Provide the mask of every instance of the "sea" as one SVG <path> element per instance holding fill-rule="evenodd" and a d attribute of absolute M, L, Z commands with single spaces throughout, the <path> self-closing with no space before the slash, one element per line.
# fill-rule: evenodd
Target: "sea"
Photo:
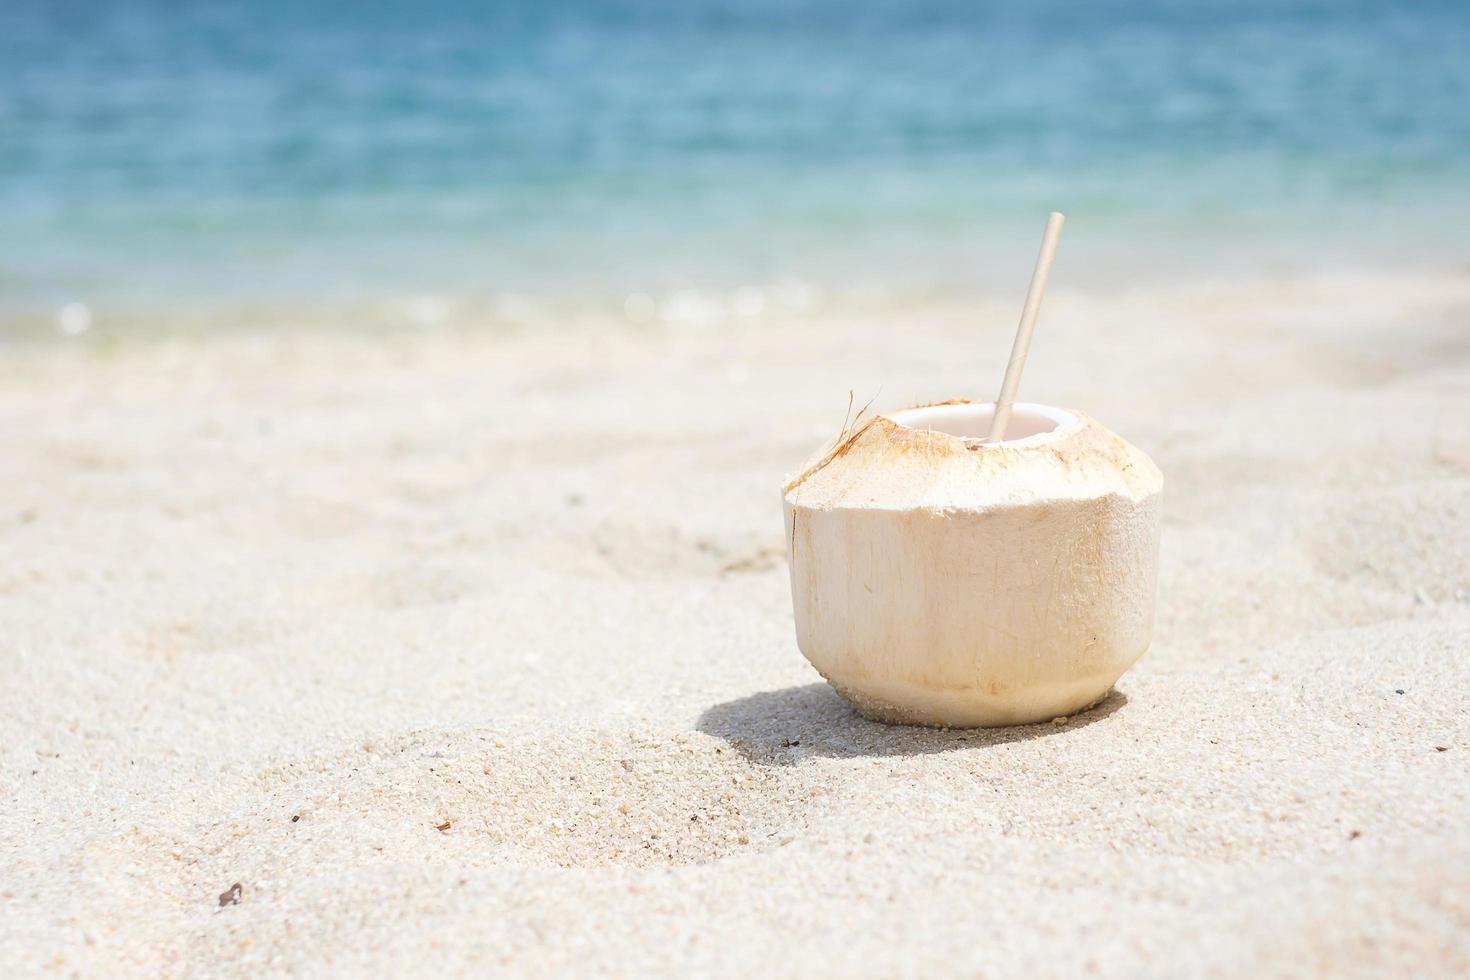
<path fill-rule="evenodd" d="M 196 311 L 402 308 L 431 323 L 469 306 L 524 318 L 569 305 L 638 319 L 680 306 L 744 304 L 745 312 L 821 298 L 960 296 L 1008 287 L 1019 300 L 1048 210 L 1069 215 L 1053 287 L 1146 284 L 1171 276 L 1281 274 L 1341 265 L 1432 264 L 1464 269 L 1470 259 L 1470 3 L 1344 0 L 974 0 L 357 0 L 5 0 L 0 5 L 0 323 L 41 320 L 71 334 L 113 318 Z"/>

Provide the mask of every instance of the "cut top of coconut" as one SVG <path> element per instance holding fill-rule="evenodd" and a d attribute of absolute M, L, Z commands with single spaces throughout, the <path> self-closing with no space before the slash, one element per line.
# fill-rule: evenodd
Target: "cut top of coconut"
<path fill-rule="evenodd" d="M 1052 499 L 1078 499 L 1119 493 L 1138 499 L 1159 491 L 1163 478 L 1149 457 L 1082 412 L 1031 403 L 1017 403 L 1003 442 L 985 442 L 995 405 L 959 399 L 880 415 L 824 449 L 783 488 L 789 503 L 806 508 L 825 509 L 850 507 L 888 509 L 982 510 Z"/>
<path fill-rule="evenodd" d="M 901 410 L 885 416 L 903 428 L 938 432 L 968 440 L 987 441 L 997 406 L 992 402 L 952 401 Z M 1056 437 L 1081 424 L 1079 415 L 1053 406 L 1018 402 L 1013 404 L 1005 439 L 989 445 L 1037 444 L 1043 436 Z"/>

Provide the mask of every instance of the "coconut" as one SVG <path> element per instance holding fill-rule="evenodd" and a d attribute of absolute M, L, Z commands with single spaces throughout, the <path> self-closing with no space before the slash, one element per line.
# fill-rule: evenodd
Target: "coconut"
<path fill-rule="evenodd" d="M 797 638 L 801 652 L 838 692 L 866 717 L 888 722 L 951 727 L 994 726 L 1046 721 L 1083 710 L 1101 700 L 1150 644 L 1158 567 L 1160 471 L 1145 454 L 1082 412 L 1014 402 L 1002 441 L 988 441 L 996 404 L 956 400 L 881 415 L 837 439 L 784 486 L 784 510 Z"/>

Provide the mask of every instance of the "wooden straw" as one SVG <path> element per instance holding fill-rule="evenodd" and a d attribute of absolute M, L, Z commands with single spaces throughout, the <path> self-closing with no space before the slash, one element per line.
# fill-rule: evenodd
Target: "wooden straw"
<path fill-rule="evenodd" d="M 1026 298 L 988 436 L 987 442 L 1003 441 L 1021 376 L 1027 356 L 1047 281 L 1065 219 L 1065 215 L 1053 211 L 1049 216 L 1040 250 Z"/>

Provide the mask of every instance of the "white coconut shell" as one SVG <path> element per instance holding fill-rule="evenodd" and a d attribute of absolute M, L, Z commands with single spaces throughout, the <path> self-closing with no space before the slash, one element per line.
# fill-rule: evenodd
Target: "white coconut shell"
<path fill-rule="evenodd" d="M 822 453 L 784 487 L 786 530 L 798 645 L 810 662 L 862 714 L 882 721 L 952 727 L 1012 725 L 1042 721 L 1080 711 L 1101 700 L 1150 644 L 1158 567 L 1160 471 L 1146 455 L 1083 413 L 1018 402 L 1005 443 L 983 443 L 993 405 L 956 401 L 876 417 Z"/>

